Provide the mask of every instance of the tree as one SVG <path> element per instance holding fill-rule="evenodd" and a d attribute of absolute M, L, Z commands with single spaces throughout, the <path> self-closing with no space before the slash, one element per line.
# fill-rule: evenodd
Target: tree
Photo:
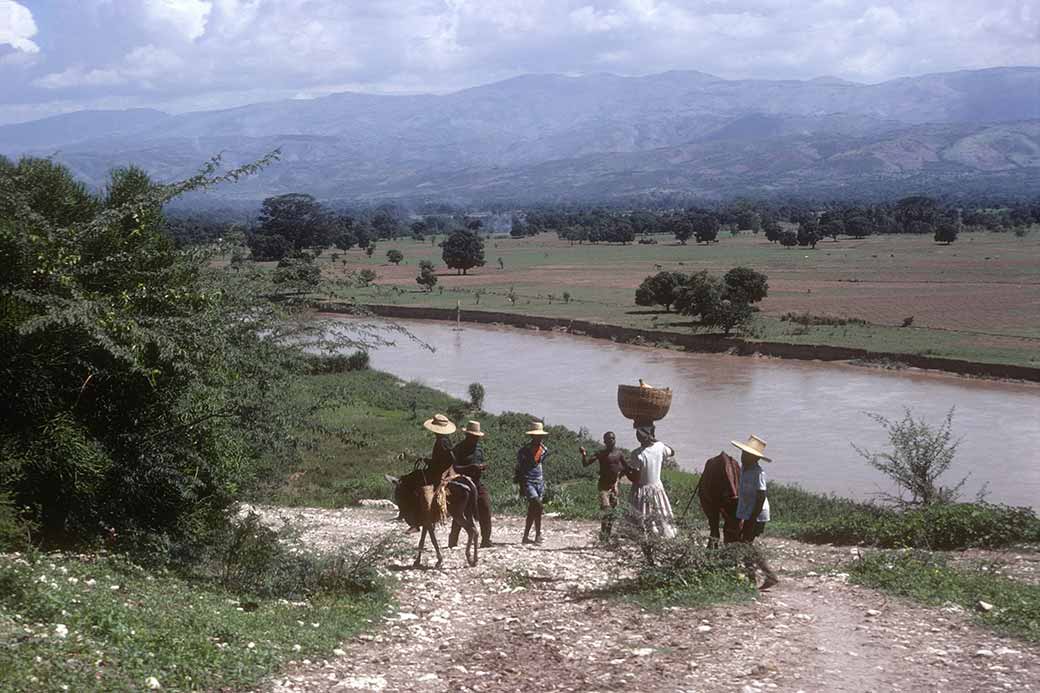
<path fill-rule="evenodd" d="M 259 234 L 271 236 L 280 236 L 288 240 L 295 250 L 317 247 L 327 247 L 332 241 L 336 230 L 331 214 L 309 194 L 290 193 L 267 198 L 262 202 L 259 218 Z"/>
<path fill-rule="evenodd" d="M 55 540 L 91 539 L 111 528 L 121 540 L 142 541 L 153 547 L 187 543 L 226 520 L 232 501 L 274 472 L 271 464 L 295 464 L 299 459 L 295 432 L 310 422 L 310 414 L 287 395 L 306 366 L 303 346 L 318 340 L 337 348 L 358 342 L 338 336 L 327 321 L 304 319 L 311 307 L 279 295 L 271 273 L 236 272 L 215 262 L 217 249 L 200 247 L 176 250 L 157 211 L 179 194 L 224 183 L 259 170 L 252 164 L 217 176 L 214 161 L 195 177 L 178 183 L 157 186 L 134 172 L 117 174 L 102 197 L 69 198 L 76 186 L 39 187 L 40 182 L 65 180 L 60 166 L 48 165 L 45 176 L 17 176 L 0 166 L 0 250 L 5 266 L 0 276 L 0 371 L 6 381 L 0 403 L 0 515 L 9 498 Z"/>
<path fill-rule="evenodd" d="M 386 254 L 387 260 L 391 263 L 397 265 L 404 259 L 404 255 L 400 250 L 396 249 L 389 249 Z"/>
<path fill-rule="evenodd" d="M 870 218 L 864 215 L 856 214 L 845 221 L 845 229 L 847 233 L 857 239 L 861 239 L 873 233 L 873 223 Z"/>
<path fill-rule="evenodd" d="M 455 231 L 448 239 L 441 243 L 443 260 L 449 268 L 456 269 L 459 274 L 465 275 L 469 269 L 485 265 L 484 252 L 484 243 L 474 231 Z"/>
<path fill-rule="evenodd" d="M 700 213 L 691 217 L 690 220 L 694 231 L 694 235 L 698 243 L 708 243 L 717 240 L 720 224 L 717 217 L 708 213 Z"/>
<path fill-rule="evenodd" d="M 341 228 L 335 236 L 333 240 L 333 245 L 337 248 L 345 251 L 350 249 L 357 244 L 357 239 L 353 233 L 353 232 L 345 228 Z"/>
<path fill-rule="evenodd" d="M 252 258 L 257 261 L 279 261 L 288 256 L 293 250 L 292 243 L 286 238 L 280 235 L 258 234 L 249 235 L 246 242 L 251 252 Z"/>
<path fill-rule="evenodd" d="M 428 226 L 426 222 L 422 220 L 417 220 L 410 225 L 411 234 L 413 239 L 420 242 L 425 240 L 425 235 L 428 230 Z"/>
<path fill-rule="evenodd" d="M 511 218 L 510 236 L 514 238 L 520 238 L 528 235 L 528 228 L 515 213 Z"/>
<path fill-rule="evenodd" d="M 789 230 L 785 230 L 781 233 L 779 241 L 782 246 L 787 247 L 793 247 L 798 245 L 798 235 L 796 232 Z"/>
<path fill-rule="evenodd" d="M 941 215 L 937 201 L 927 196 L 910 196 L 899 200 L 896 204 L 894 214 L 896 223 L 907 233 L 933 233 L 935 226 Z"/>
<path fill-rule="evenodd" d="M 767 240 L 774 243 L 780 241 L 783 230 L 780 224 L 774 220 L 770 220 L 763 225 L 763 229 Z"/>
<path fill-rule="evenodd" d="M 724 288 L 720 279 L 710 276 L 705 270 L 688 276 L 681 287 L 675 292 L 674 307 L 681 314 L 691 316 L 702 316 L 711 311 L 712 307 L 722 299 Z"/>
<path fill-rule="evenodd" d="M 419 266 L 419 273 L 415 281 L 427 292 L 432 292 L 438 281 L 433 264 L 428 260 L 421 260 Z"/>
<path fill-rule="evenodd" d="M 689 239 L 693 237 L 695 229 L 691 220 L 687 215 L 680 215 L 670 218 L 667 224 L 669 230 L 682 245 L 686 245 Z"/>
<path fill-rule="evenodd" d="M 956 240 L 959 232 L 959 221 L 954 215 L 947 215 L 938 221 L 935 227 L 934 238 L 935 242 L 940 242 L 948 245 Z"/>
<path fill-rule="evenodd" d="M 746 267 L 736 267 L 729 270 L 723 277 L 726 296 L 741 303 L 752 304 L 759 302 L 767 296 L 768 290 L 768 279 L 766 275 Z"/>
<path fill-rule="evenodd" d="M 654 275 L 646 277 L 636 291 L 635 296 L 635 304 L 639 306 L 646 306 L 661 305 L 665 307 L 666 311 L 670 311 L 672 304 L 675 300 L 677 291 L 684 286 L 686 278 L 684 274 L 677 272 L 662 271 Z"/>
<path fill-rule="evenodd" d="M 796 241 L 799 246 L 811 246 L 814 250 L 820 238 L 819 227 L 815 220 L 806 219 L 800 222 L 796 236 Z"/>

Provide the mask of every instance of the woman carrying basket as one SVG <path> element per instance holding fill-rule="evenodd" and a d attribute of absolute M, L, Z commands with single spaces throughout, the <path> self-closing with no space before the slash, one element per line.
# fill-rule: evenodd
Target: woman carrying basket
<path fill-rule="evenodd" d="M 641 425 L 635 431 L 640 447 L 633 451 L 629 465 L 632 484 L 630 503 L 630 517 L 644 532 L 667 538 L 675 538 L 674 517 L 670 502 L 661 480 L 661 473 L 665 459 L 675 456 L 675 451 L 670 447 L 655 439 L 652 425 Z"/>

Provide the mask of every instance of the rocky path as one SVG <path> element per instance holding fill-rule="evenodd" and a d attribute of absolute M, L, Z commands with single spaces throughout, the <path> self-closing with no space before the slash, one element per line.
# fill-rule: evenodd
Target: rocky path
<path fill-rule="evenodd" d="M 324 660 L 294 662 L 265 689 L 277 693 L 312 691 L 616 691 L 967 691 L 1040 690 L 1040 648 L 997 636 L 975 625 L 960 611 L 918 607 L 851 584 L 833 567 L 849 555 L 844 551 L 775 540 L 765 542 L 782 577 L 781 586 L 749 603 L 698 609 L 675 608 L 653 613 L 615 600 L 579 598 L 574 592 L 605 585 L 620 571 L 611 554 L 594 546 L 594 524 L 546 519 L 547 542 L 541 547 L 520 546 L 520 518 L 495 517 L 496 547 L 482 552 L 478 568 L 467 568 L 461 548 L 446 553 L 444 570 L 415 570 L 393 565 L 390 572 L 399 583 L 398 603 L 370 633 L 342 645 L 342 653 Z M 304 528 L 304 540 L 322 546 L 369 540 L 401 528 L 386 510 L 265 510 Z"/>

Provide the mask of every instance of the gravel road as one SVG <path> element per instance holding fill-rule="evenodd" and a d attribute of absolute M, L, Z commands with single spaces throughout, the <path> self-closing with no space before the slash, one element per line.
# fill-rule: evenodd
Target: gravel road
<path fill-rule="evenodd" d="M 612 554 L 595 546 L 596 523 L 547 519 L 544 546 L 521 546 L 521 518 L 494 517 L 496 547 L 482 551 L 477 568 L 467 568 L 461 548 L 446 552 L 444 570 L 409 569 L 410 560 L 386 568 L 398 585 L 397 603 L 369 633 L 341 645 L 328 659 L 296 661 L 260 690 L 276 693 L 353 690 L 430 692 L 447 691 L 736 691 L 1040 691 L 1040 648 L 990 633 L 957 608 L 925 608 L 850 584 L 837 566 L 849 557 L 848 550 L 767 538 L 764 543 L 783 582 L 751 602 L 697 609 L 675 608 L 654 612 L 617 600 L 580 598 L 579 591 L 608 584 L 620 569 Z M 264 516 L 288 520 L 303 531 L 302 540 L 320 548 L 373 540 L 390 531 L 404 532 L 392 511 L 377 509 L 318 510 L 265 508 Z M 409 534 L 413 548 L 419 535 Z M 434 563 L 428 546 L 427 565 Z"/>

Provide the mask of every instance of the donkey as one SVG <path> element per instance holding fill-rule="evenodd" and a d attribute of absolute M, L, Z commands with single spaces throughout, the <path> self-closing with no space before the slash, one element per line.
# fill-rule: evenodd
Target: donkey
<path fill-rule="evenodd" d="M 435 530 L 436 525 L 449 516 L 467 532 L 466 557 L 468 565 L 476 567 L 478 560 L 479 535 L 475 519 L 477 514 L 477 493 L 472 481 L 463 476 L 456 476 L 442 482 L 445 502 L 442 507 L 436 497 L 436 486 L 428 483 L 422 478 L 421 483 L 405 482 L 406 477 L 383 476 L 394 486 L 394 499 L 400 510 L 400 515 L 412 528 L 422 528 L 417 555 L 412 565 L 419 568 L 427 534 L 433 544 L 437 559 L 435 567 L 440 568 L 444 562 Z M 416 480 L 423 470 L 418 470 L 406 476 Z"/>

